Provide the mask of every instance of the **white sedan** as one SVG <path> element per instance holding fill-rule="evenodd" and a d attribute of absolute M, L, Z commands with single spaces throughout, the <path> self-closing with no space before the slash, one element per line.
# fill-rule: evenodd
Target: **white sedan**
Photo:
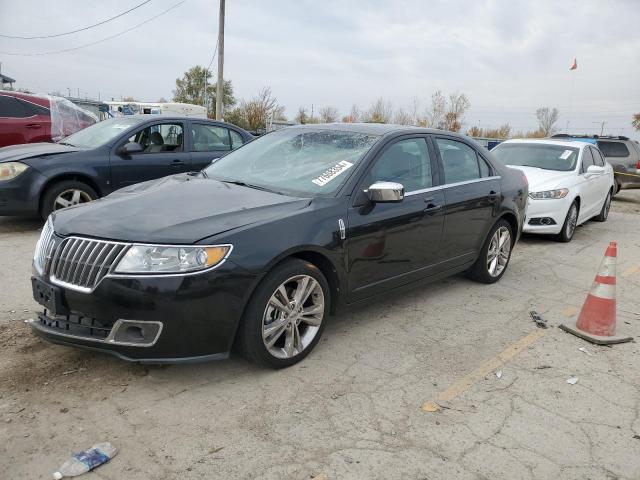
<path fill-rule="evenodd" d="M 522 171 L 529 181 L 529 196 L 525 223 L 523 230 L 530 233 L 553 234 L 558 241 L 568 242 L 572 239 L 576 226 L 581 224 L 592 218 L 598 221 L 605 221 L 608 215 L 614 186 L 613 168 L 607 163 L 599 149 L 595 146 L 586 142 L 553 140 L 526 140 L 507 140 L 493 149 L 492 153 L 504 164 Z"/>

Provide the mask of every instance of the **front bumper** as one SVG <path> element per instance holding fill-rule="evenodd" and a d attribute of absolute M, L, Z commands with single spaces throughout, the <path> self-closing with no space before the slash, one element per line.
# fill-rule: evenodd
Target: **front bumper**
<path fill-rule="evenodd" d="M 29 168 L 13 180 L 5 181 L 0 181 L 0 216 L 19 215 L 37 215 L 39 212 L 39 194 L 47 180 L 44 176 L 32 167 Z"/>
<path fill-rule="evenodd" d="M 35 333 L 55 343 L 103 351 L 131 361 L 172 363 L 183 361 L 196 361 L 226 358 L 232 346 L 238 324 L 257 278 L 227 260 L 218 268 L 201 274 L 178 276 L 142 276 L 122 278 L 105 277 L 90 294 L 51 285 L 47 277 L 35 275 L 37 279 L 59 291 L 61 307 L 54 316 L 47 308 L 29 323 Z M 38 300 L 34 287 L 34 299 Z"/>
<path fill-rule="evenodd" d="M 550 199 L 538 200 L 529 198 L 527 206 L 525 224 L 524 222 L 523 231 L 528 233 L 549 234 L 556 234 L 560 233 L 570 206 L 573 200 L 566 197 L 561 199 Z M 553 222 L 549 224 L 540 223 L 540 219 L 549 219 Z"/>

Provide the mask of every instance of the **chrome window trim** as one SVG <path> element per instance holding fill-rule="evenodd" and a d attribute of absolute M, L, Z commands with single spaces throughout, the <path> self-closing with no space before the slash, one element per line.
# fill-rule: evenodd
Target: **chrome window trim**
<path fill-rule="evenodd" d="M 424 189 L 417 190 L 405 193 L 405 197 L 408 196 L 414 195 L 436 191 L 452 187 L 454 187 L 486 181 L 491 180 L 501 179 L 501 176 L 489 176 L 491 177 L 486 177 L 464 181 L 446 184 L 441 185 Z"/>

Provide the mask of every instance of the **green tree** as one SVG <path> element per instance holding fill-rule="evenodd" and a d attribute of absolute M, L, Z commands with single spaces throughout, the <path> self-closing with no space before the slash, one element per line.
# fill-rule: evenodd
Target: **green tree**
<path fill-rule="evenodd" d="M 176 88 L 173 92 L 174 96 L 173 101 L 205 106 L 205 83 L 206 85 L 206 104 L 208 116 L 215 117 L 216 91 L 216 83 L 211 72 L 200 66 L 194 66 L 184 73 L 183 77 L 176 79 Z M 233 94 L 233 87 L 230 80 L 225 80 L 223 90 L 223 105 L 225 110 L 235 105 L 236 100 Z"/>

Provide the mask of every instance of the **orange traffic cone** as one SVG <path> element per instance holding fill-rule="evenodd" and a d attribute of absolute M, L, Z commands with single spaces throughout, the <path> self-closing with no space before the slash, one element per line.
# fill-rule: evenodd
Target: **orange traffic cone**
<path fill-rule="evenodd" d="M 616 317 L 616 302 L 615 298 L 617 242 L 610 242 L 593 284 L 575 324 L 568 325 L 564 324 L 559 325 L 561 329 L 593 343 L 603 345 L 621 343 L 631 341 L 633 337 L 615 335 Z"/>

